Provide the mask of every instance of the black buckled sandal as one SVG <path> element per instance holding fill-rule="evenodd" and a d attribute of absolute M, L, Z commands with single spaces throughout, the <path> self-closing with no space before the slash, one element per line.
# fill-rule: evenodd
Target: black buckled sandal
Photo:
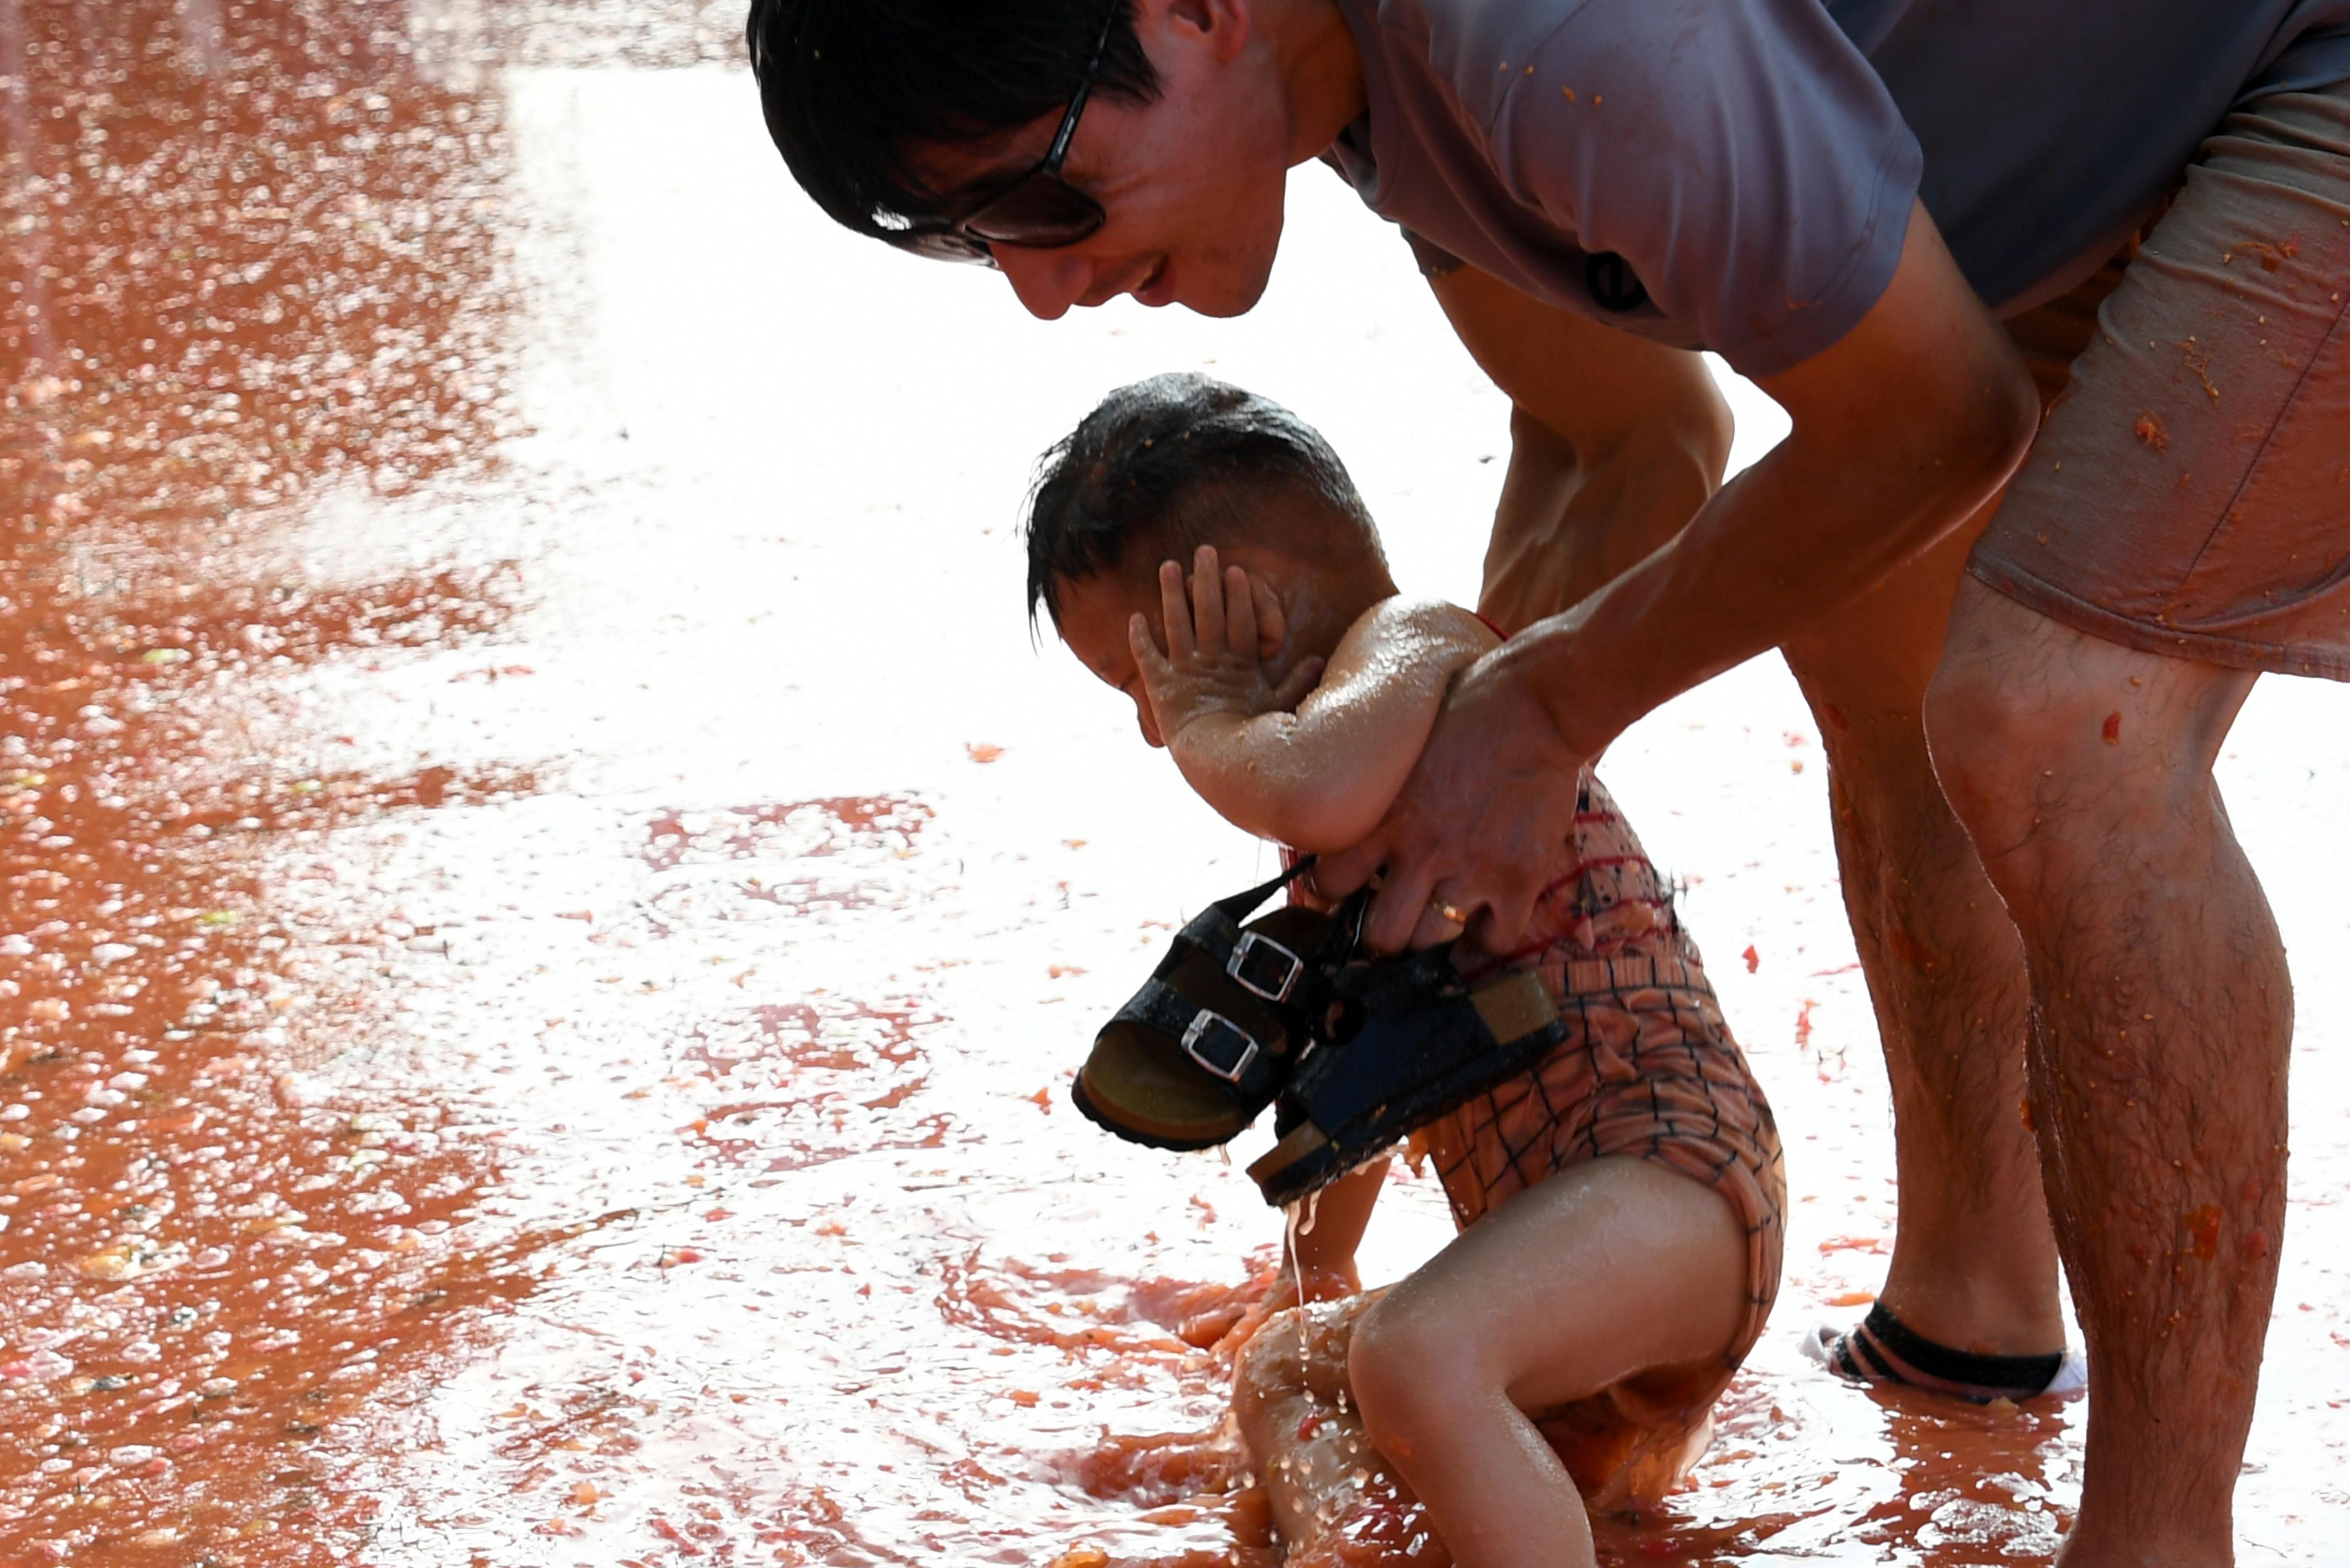
<path fill-rule="evenodd" d="M 1447 944 L 1383 960 L 1348 965 L 1335 977 L 1327 1035 L 1300 1060 L 1276 1109 L 1277 1144 L 1247 1168 L 1271 1205 L 1284 1205 L 1305 1197 L 1401 1141 L 1409 1133 L 1503 1080 L 1529 1068 L 1566 1036 L 1555 1002 L 1533 971 L 1510 971 L 1471 991 L 1455 971 Z"/>
<path fill-rule="evenodd" d="M 1144 986 L 1101 1031 L 1071 1090 L 1075 1105 L 1088 1119 L 1125 1140 L 1175 1151 L 1220 1146 L 1245 1128 L 1282 1089 L 1331 1000 L 1330 979 L 1353 948 L 1363 906 L 1358 900 L 1336 915 L 1289 905 L 1243 925 L 1252 911 L 1308 867 L 1309 858 L 1272 880 L 1212 904 L 1185 926 Z"/>

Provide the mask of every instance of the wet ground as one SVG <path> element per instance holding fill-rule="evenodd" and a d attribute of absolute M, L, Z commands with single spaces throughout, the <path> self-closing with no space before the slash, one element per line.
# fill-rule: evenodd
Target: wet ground
<path fill-rule="evenodd" d="M 1235 1168 L 1114 1145 L 1061 1102 L 1070 1066 L 1181 917 L 1269 862 L 1192 801 L 1110 698 L 1024 626 L 1013 524 L 1031 459 L 1111 383 L 1198 365 L 1291 401 L 1348 456 L 1410 587 L 1468 597 L 1498 475 L 1503 410 L 1450 339 L 1400 246 L 1318 170 L 1299 174 L 1285 260 L 1263 309 L 1236 324 L 1121 307 L 1042 327 L 990 276 L 904 261 L 834 232 L 786 185 L 731 55 L 736 5 L 321 0 L 0 0 L 5 308 L 0 334 L 0 1563 L 493 1564 L 1270 1563 L 1262 1510 L 1218 1428 L 1225 1386 L 1205 1342 L 1264 1282 L 1278 1226 Z M 1787 1131 L 1796 1201 L 1786 1293 L 1690 1492 L 1605 1545 L 1617 1562 L 1968 1564 L 2045 1560 L 2076 1490 L 2079 1407 L 1983 1414 L 1876 1400 L 1824 1385 L 1794 1354 L 1800 1327 L 1856 1314 L 1879 1276 L 1894 1214 L 1886 1095 L 1828 859 L 1817 742 L 1783 672 L 1756 664 L 1671 707 L 1624 740 L 1605 770 L 1658 858 L 1688 880 L 1687 911 Z M 2350 1519 L 2350 1296 L 2340 1195 L 2350 1174 L 2350 928 L 2329 868 L 2350 867 L 2350 734 L 2338 690 L 2271 682 L 2246 713 L 2224 780 L 2279 908 L 2301 984 L 2292 1222 L 2262 1407 L 2241 1495 L 2245 1562 L 2325 1561 Z M 1395 1187 L 1366 1253 L 1390 1278 L 1444 1239 L 1433 1182 Z M 1772 411 L 1747 400 L 1744 454 L 1770 440 Z"/>

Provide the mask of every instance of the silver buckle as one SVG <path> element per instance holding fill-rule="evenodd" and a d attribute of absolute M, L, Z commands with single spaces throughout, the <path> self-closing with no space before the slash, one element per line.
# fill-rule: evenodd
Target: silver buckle
<path fill-rule="evenodd" d="M 1274 1003 L 1284 1002 L 1305 967 L 1304 960 L 1282 944 L 1255 931 L 1244 931 L 1225 965 L 1229 976 L 1245 990 Z M 1260 947 L 1267 949 L 1287 961 L 1290 968 L 1276 990 L 1267 991 L 1243 974 L 1243 968 L 1252 951 Z"/>
<path fill-rule="evenodd" d="M 1197 1013 L 1182 1037 L 1181 1045 L 1186 1054 L 1202 1069 L 1230 1083 L 1237 1085 L 1257 1056 L 1259 1048 L 1253 1036 L 1228 1019 L 1203 1007 Z M 1229 1070 L 1211 1061 L 1200 1051 L 1198 1043 L 1202 1035 L 1218 1024 L 1238 1035 L 1246 1044 L 1236 1064 Z"/>

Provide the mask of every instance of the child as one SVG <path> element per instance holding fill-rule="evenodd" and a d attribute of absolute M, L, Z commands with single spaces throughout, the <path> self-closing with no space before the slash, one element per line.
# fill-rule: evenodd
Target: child
<path fill-rule="evenodd" d="M 1777 1287 L 1784 1190 L 1777 1134 L 1657 874 L 1597 781 L 1585 774 L 1577 819 L 1523 950 L 1503 961 L 1458 960 L 1471 979 L 1503 962 L 1537 971 L 1560 1002 L 1569 1037 L 1534 1067 L 1418 1130 L 1412 1145 L 1435 1162 L 1461 1232 L 1439 1255 L 1389 1290 L 1275 1317 L 1243 1350 L 1235 1410 L 1293 1554 L 1367 1529 L 1383 1461 L 1419 1497 L 1456 1562 L 1472 1568 L 1593 1562 L 1585 1503 L 1615 1508 L 1653 1500 L 1703 1450 L 1711 1406 L 1759 1333 Z M 1399 594 L 1369 518 L 1339 461 L 1317 433 L 1273 403 L 1201 376 L 1164 376 L 1114 392 L 1048 455 L 1030 506 L 1028 590 L 1074 654 L 1133 701 L 1145 740 L 1169 750 L 1191 787 L 1235 825 L 1300 852 L 1345 848 L 1376 826 L 1412 768 L 1455 675 L 1501 640 L 1470 611 Z M 1381 1158 L 1326 1189 L 1295 1247 L 1301 1275 L 1357 1286 L 1352 1257 L 1388 1164 Z M 1432 906 L 1415 943 L 1458 937 L 1461 926 Z"/>

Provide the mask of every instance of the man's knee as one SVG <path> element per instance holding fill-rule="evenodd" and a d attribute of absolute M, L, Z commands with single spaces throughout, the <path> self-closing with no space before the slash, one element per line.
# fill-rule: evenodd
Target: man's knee
<path fill-rule="evenodd" d="M 2045 703 L 2030 701 L 2006 663 L 1992 653 L 1986 657 L 1945 659 L 1927 689 L 1924 703 L 1925 730 L 1935 773 L 1952 810 L 1987 856 L 1994 844 L 2010 844 L 2017 839 L 2008 817 L 2029 813 L 2035 794 L 2030 764 L 2045 753 L 2049 715 Z"/>
<path fill-rule="evenodd" d="M 2049 872 L 2049 857 L 2104 838 L 2180 781 L 2149 766 L 2144 672 L 2160 662 L 2063 626 L 1970 579 L 1957 598 L 1943 661 L 1927 690 L 1924 722 L 1935 769 L 1952 810 L 1972 836 L 1991 880 L 2011 901 Z"/>
<path fill-rule="evenodd" d="M 2064 627 L 1970 579 L 1958 595 L 1943 659 L 1927 691 L 1924 721 L 1936 773 L 1956 815 L 1972 835 L 1995 881 L 2004 884 L 2000 859 L 2035 858 L 2035 849 L 2079 832 L 2153 831 L 2180 803 L 2208 794 L 2211 761 L 2253 679 L 2250 674 L 2150 655 Z"/>

